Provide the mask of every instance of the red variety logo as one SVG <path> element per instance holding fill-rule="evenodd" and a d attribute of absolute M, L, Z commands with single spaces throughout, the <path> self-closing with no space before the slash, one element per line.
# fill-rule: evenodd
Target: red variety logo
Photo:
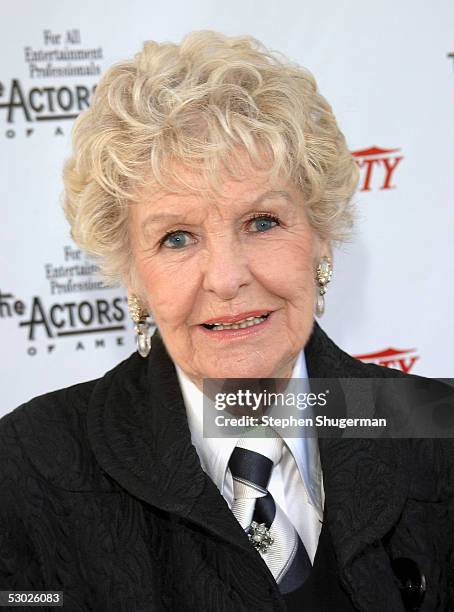
<path fill-rule="evenodd" d="M 401 349 L 401 350 L 390 347 L 378 352 L 359 355 L 355 355 L 354 357 L 366 363 L 374 363 L 378 365 L 399 369 L 405 373 L 409 373 L 418 359 L 420 358 L 416 353 L 416 349 Z"/>
<path fill-rule="evenodd" d="M 382 190 L 396 188 L 392 182 L 394 175 L 396 169 L 403 157 L 402 155 L 396 155 L 400 148 L 387 149 L 375 146 L 352 152 L 352 154 L 362 172 L 360 177 L 359 188 L 360 191 L 369 191 L 373 188 L 378 188 Z"/>

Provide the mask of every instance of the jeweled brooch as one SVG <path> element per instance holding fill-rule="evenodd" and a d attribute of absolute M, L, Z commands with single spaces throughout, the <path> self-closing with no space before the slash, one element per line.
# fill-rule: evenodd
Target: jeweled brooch
<path fill-rule="evenodd" d="M 255 520 L 251 524 L 248 534 L 249 540 L 252 544 L 258 551 L 262 553 L 266 553 L 274 541 L 270 534 L 270 529 L 267 528 L 265 523 L 258 524 Z"/>

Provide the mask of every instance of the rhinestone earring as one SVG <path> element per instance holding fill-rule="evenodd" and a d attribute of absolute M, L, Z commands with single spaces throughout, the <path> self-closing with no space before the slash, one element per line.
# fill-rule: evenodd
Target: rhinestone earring
<path fill-rule="evenodd" d="M 323 256 L 318 265 L 316 271 L 316 277 L 317 287 L 315 305 L 315 312 L 317 317 L 321 317 L 325 310 L 325 300 L 324 296 L 326 292 L 326 285 L 331 281 L 332 275 L 332 265 L 331 260 L 328 256 Z"/>
<path fill-rule="evenodd" d="M 130 316 L 134 323 L 134 327 L 136 334 L 136 341 L 138 353 L 144 358 L 148 357 L 151 347 L 151 340 L 149 328 L 149 324 L 147 321 L 148 314 L 144 308 L 141 305 L 136 295 L 132 294 L 128 296 L 128 308 Z"/>

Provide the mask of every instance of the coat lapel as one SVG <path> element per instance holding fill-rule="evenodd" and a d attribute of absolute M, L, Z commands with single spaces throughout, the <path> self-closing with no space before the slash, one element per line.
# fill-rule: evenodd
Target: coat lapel
<path fill-rule="evenodd" d="M 160 335 L 157 331 L 152 338 L 152 348 L 149 356 L 146 360 L 135 354 L 108 373 L 98 382 L 92 395 L 87 418 L 88 434 L 93 451 L 101 468 L 125 489 L 148 504 L 170 513 L 174 517 L 190 521 L 206 531 L 240 549 L 242 553 L 252 557 L 254 562 L 262 571 L 277 601 L 280 596 L 271 573 L 250 544 L 247 536 L 229 509 L 219 491 L 202 469 L 190 436 L 185 407 L 174 365 L 167 352 Z"/>
<path fill-rule="evenodd" d="M 404 610 L 389 559 L 381 541 L 397 522 L 405 503 L 409 480 L 406 468 L 404 440 L 375 439 L 337 439 L 319 439 L 320 452 L 325 492 L 326 519 L 338 560 L 341 579 L 357 607 L 362 610 L 376 610 L 391 609 L 395 611 Z M 339 349 L 315 322 L 314 331 L 305 349 L 309 378 L 352 378 L 379 377 L 383 370 L 372 370 Z"/>

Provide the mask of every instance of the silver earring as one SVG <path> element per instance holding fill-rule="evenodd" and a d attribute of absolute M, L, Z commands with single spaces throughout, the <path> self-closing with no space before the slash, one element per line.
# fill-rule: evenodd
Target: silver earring
<path fill-rule="evenodd" d="M 326 285 L 331 281 L 332 275 L 332 267 L 331 260 L 328 256 L 323 256 L 318 265 L 316 271 L 316 276 L 317 288 L 315 304 L 315 312 L 318 317 L 320 317 L 324 314 L 325 308 L 325 300 L 324 296 L 326 292 Z"/>
<path fill-rule="evenodd" d="M 149 326 L 147 319 L 148 315 L 145 309 L 141 305 L 136 295 L 133 294 L 128 297 L 128 308 L 130 316 L 133 321 L 136 334 L 136 340 L 138 353 L 144 358 L 148 357 L 151 347 L 151 340 Z"/>

